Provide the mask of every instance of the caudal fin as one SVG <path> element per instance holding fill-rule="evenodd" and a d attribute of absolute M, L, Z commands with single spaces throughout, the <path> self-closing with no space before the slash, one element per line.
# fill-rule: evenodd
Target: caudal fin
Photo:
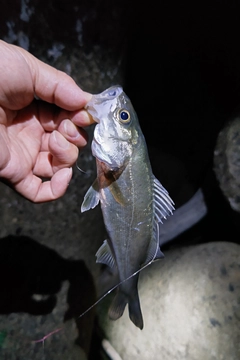
<path fill-rule="evenodd" d="M 120 290 L 116 295 L 109 309 L 108 314 L 110 318 L 110 319 L 115 320 L 119 319 L 122 316 L 125 309 L 127 303 L 129 303 L 129 316 L 131 320 L 134 324 L 136 326 L 142 330 L 143 328 L 143 319 L 141 311 L 138 293 L 136 293 L 136 295 L 130 299 L 123 293 Z"/>
<path fill-rule="evenodd" d="M 116 295 L 113 300 L 108 312 L 110 319 L 115 320 L 119 319 L 122 316 L 127 303 L 127 298 L 125 294 L 119 291 L 118 291 Z"/>
<path fill-rule="evenodd" d="M 131 320 L 135 325 L 136 326 L 142 330 L 143 328 L 143 319 L 140 304 L 138 295 L 136 292 L 136 296 L 129 302 L 129 316 Z"/>

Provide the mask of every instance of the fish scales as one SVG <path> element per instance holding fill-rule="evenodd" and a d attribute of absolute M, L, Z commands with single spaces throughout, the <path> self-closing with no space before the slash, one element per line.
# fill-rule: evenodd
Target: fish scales
<path fill-rule="evenodd" d="M 124 194 L 121 198 L 120 202 L 116 201 L 109 187 L 100 189 L 102 198 L 108 199 L 107 204 L 103 199 L 103 216 L 105 225 L 110 238 L 114 240 L 114 249 L 115 259 L 117 264 L 123 264 L 118 269 L 120 279 L 124 279 L 138 270 L 141 265 L 145 262 L 147 252 L 151 238 L 152 228 L 153 197 L 150 188 L 149 184 L 151 180 L 151 175 L 143 161 L 140 166 L 132 158 L 120 176 L 116 181 L 119 189 L 124 189 Z M 138 262 L 134 261 L 138 252 Z M 144 198 L 140 195 L 144 193 Z"/>
<path fill-rule="evenodd" d="M 155 177 L 152 172 L 145 140 L 140 127 L 136 113 L 129 99 L 120 86 L 113 86 L 100 94 L 94 95 L 85 108 L 97 123 L 94 132 L 92 147 L 93 154 L 96 158 L 97 172 L 97 178 L 86 194 L 81 208 L 82 212 L 93 208 L 100 202 L 105 225 L 109 238 L 105 241 L 96 254 L 97 260 L 112 267 L 117 266 L 120 284 L 116 295 L 109 309 L 109 317 L 115 320 L 122 316 L 126 305 L 128 303 L 130 320 L 141 329 L 143 328 L 143 320 L 137 288 L 139 270 L 151 261 L 163 257 L 159 245 L 159 223 L 174 211 L 173 202 L 166 190 Z"/>

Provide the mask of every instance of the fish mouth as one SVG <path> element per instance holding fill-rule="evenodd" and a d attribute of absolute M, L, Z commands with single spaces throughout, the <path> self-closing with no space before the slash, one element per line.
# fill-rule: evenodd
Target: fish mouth
<path fill-rule="evenodd" d="M 86 110 L 91 116 L 96 123 L 100 123 L 99 116 L 100 112 L 101 114 L 103 109 L 103 104 L 106 102 L 111 101 L 119 97 L 123 91 L 122 87 L 119 85 L 114 85 L 101 93 L 93 95 L 90 101 L 86 104 L 85 108 Z"/>

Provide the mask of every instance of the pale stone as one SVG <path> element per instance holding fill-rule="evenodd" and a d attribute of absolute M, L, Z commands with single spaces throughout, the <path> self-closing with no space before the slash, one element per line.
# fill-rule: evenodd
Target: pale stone
<path fill-rule="evenodd" d="M 214 155 L 214 170 L 221 189 L 224 195 L 227 199 L 231 207 L 235 211 L 240 212 L 240 136 L 239 138 L 240 130 L 240 118 L 238 115 L 237 117 L 227 123 L 227 124 L 220 132 L 218 136 L 215 148 Z"/>
<path fill-rule="evenodd" d="M 240 360 L 240 246 L 234 243 L 220 242 L 213 242 L 165 252 L 165 259 L 157 262 L 142 271 L 139 281 L 139 289 L 140 299 L 144 320 L 144 327 L 142 331 L 135 327 L 129 318 L 127 308 L 120 320 L 114 321 L 108 319 L 107 310 L 112 296 L 107 297 L 99 309 L 100 323 L 109 341 L 119 354 L 123 360 L 147 360 L 151 359 L 172 360 L 219 360 L 223 359 Z"/>

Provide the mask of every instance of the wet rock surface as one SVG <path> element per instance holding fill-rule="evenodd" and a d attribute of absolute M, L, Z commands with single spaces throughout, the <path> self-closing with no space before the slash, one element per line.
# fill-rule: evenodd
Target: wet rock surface
<path fill-rule="evenodd" d="M 237 360 L 240 356 L 240 321 L 239 310 L 240 288 L 239 284 L 240 272 L 240 246 L 234 243 L 215 242 L 166 251 L 164 260 L 157 262 L 142 271 L 139 281 L 139 289 L 140 299 L 144 320 L 144 327 L 142 331 L 136 328 L 131 322 L 126 309 L 122 318 L 115 322 L 108 319 L 106 312 L 111 298 L 105 300 L 105 306 L 99 307 L 101 325 L 107 338 L 123 360 L 145 360 L 150 359 L 175 360 L 197 360 L 202 359 L 211 360 L 228 359 Z"/>
<path fill-rule="evenodd" d="M 90 142 L 79 157 L 78 164 L 87 174 L 80 173 L 75 166 L 73 178 L 66 194 L 57 201 L 45 204 L 33 204 L 21 197 L 5 185 L 0 182 L 0 237 L 1 269 L 4 274 L 4 280 L 2 288 L 3 295 L 0 304 L 0 358 L 9 359 L 77 359 L 96 358 L 92 337 L 95 313 L 94 309 L 78 320 L 80 315 L 97 300 L 95 287 L 100 269 L 95 262 L 95 253 L 106 236 L 100 208 L 81 214 L 80 209 L 84 194 L 95 178 L 95 160 L 91 157 Z M 113 8 L 108 1 L 99 4 L 95 1 L 80 3 L 74 0 L 59 3 L 53 0 L 46 3 L 32 0 L 20 2 L 12 0 L 7 4 L 2 3 L 0 17 L 1 24 L 0 37 L 7 42 L 21 46 L 45 62 L 71 75 L 80 87 L 88 91 L 97 93 L 114 84 L 122 82 L 122 63 L 124 51 L 124 35 L 128 28 L 121 21 L 121 14 L 125 12 L 122 2 L 116 2 Z M 53 334 L 43 341 L 35 343 L 35 340 L 41 339 L 62 327 L 60 331 Z M 94 127 L 89 127 L 88 131 L 90 141 Z M 100 4 L 108 12 L 99 11 Z"/>
<path fill-rule="evenodd" d="M 104 231 L 100 210 L 96 209 L 91 215 L 91 223 L 88 218 L 88 214 L 82 217 L 80 211 L 82 195 L 76 193 L 76 186 L 70 186 L 65 196 L 59 201 L 48 204 L 32 204 L 1 184 L 0 188 L 1 196 L 0 204 L 1 220 L 1 238 L 0 243 L 1 263 L 0 267 L 4 277 L 0 307 L 1 319 L 1 330 L 11 337 L 11 347 L 7 341 L 2 354 L 12 354 L 12 358 L 33 359 L 29 352 L 32 340 L 41 338 L 67 322 L 67 327 L 55 335 L 46 340 L 44 348 L 46 358 L 52 359 L 51 352 L 57 354 L 65 354 L 66 359 L 72 359 L 71 345 L 74 349 L 75 340 L 88 353 L 90 348 L 94 318 L 94 310 L 90 312 L 80 320 L 76 320 L 80 314 L 96 300 L 95 283 L 99 270 L 95 263 L 95 251 L 102 240 L 99 234 Z M 36 344 L 34 352 L 34 359 L 43 358 L 43 344 Z M 86 187 L 86 179 L 84 185 L 79 183 L 77 187 L 81 193 Z M 80 178 L 76 173 L 76 178 L 72 180 L 72 184 Z"/>

